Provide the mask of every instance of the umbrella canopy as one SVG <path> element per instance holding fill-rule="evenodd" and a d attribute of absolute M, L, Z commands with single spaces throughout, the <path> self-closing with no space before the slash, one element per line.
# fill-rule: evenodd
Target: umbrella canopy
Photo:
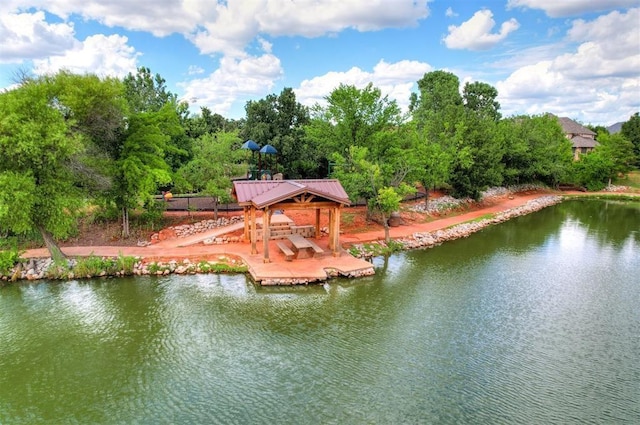
<path fill-rule="evenodd" d="M 260 147 L 255 141 L 251 140 L 247 140 L 246 142 L 242 144 L 241 148 L 244 149 L 248 149 L 252 151 L 259 151 L 260 149 Z"/>
<path fill-rule="evenodd" d="M 263 154 L 276 154 L 278 153 L 276 149 L 272 146 L 268 144 L 266 145 L 260 149 L 260 153 Z"/>

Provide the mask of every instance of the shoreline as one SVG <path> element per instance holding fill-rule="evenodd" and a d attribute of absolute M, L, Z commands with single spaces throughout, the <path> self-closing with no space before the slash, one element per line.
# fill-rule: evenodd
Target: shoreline
<path fill-rule="evenodd" d="M 328 257 L 316 259 L 291 261 L 287 262 L 273 249 L 272 263 L 262 264 L 261 256 L 249 255 L 249 244 L 244 242 L 221 245 L 178 247 L 164 247 L 158 251 L 148 247 L 74 247 L 62 248 L 71 262 L 77 258 L 98 257 L 105 261 L 127 258 L 132 264 L 132 268 L 108 272 L 104 269 L 90 275 L 77 275 L 73 272 L 57 276 L 46 273 L 53 263 L 50 257 L 43 254 L 43 249 L 26 250 L 21 257 L 27 261 L 21 263 L 8 274 L 0 276 L 0 283 L 46 280 L 67 280 L 102 277 L 107 278 L 131 275 L 152 275 L 222 273 L 249 273 L 256 283 L 263 285 L 290 285 L 316 283 L 340 276 L 352 278 L 375 274 L 372 264 L 364 260 L 402 250 L 424 249 L 436 246 L 448 241 L 466 237 L 489 226 L 502 223 L 513 218 L 532 213 L 572 198 L 587 198 L 595 196 L 608 199 L 615 199 L 622 195 L 640 199 L 640 194 L 630 192 L 584 193 L 546 193 L 531 195 L 519 195 L 500 200 L 497 204 L 470 212 L 421 224 L 392 228 L 391 243 L 386 245 L 379 231 L 362 234 L 341 235 L 341 244 L 348 247 L 339 258 Z M 345 260 L 349 257 L 362 262 L 343 265 L 343 269 L 334 266 L 341 257 Z"/>

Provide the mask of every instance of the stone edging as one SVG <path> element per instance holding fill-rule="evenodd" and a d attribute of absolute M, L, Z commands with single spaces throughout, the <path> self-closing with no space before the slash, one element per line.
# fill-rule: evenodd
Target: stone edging
<path fill-rule="evenodd" d="M 553 195 L 547 195 L 529 201 L 525 204 L 496 214 L 491 218 L 463 223 L 444 229 L 431 232 L 417 232 L 410 236 L 393 240 L 395 244 L 399 244 L 399 249 L 403 250 L 407 250 L 433 247 L 447 241 L 469 236 L 471 234 L 483 229 L 488 226 L 504 222 L 512 218 L 529 214 L 555 204 L 559 203 L 563 200 L 563 196 Z M 374 242 L 367 244 L 354 244 L 351 251 L 353 255 L 359 258 L 369 258 L 373 255 L 371 249 L 367 249 L 366 245 L 370 246 L 376 244 L 385 247 L 384 242 Z"/>

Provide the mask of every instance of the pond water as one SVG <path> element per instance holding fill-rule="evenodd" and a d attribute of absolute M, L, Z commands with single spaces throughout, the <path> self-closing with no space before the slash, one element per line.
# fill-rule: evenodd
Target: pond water
<path fill-rule="evenodd" d="M 568 201 L 429 250 L 403 253 L 376 260 L 376 276 L 355 280 L 336 280 L 320 286 L 288 288 L 257 288 L 243 276 L 201 275 L 37 283 L 0 287 L 0 424 L 77 423 L 206 424 L 387 424 L 640 423 L 640 204 L 605 201 Z"/>

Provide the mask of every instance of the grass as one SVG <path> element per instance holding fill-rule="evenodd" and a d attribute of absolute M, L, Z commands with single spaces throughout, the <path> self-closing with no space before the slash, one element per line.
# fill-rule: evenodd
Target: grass
<path fill-rule="evenodd" d="M 356 215 L 358 214 L 354 213 L 351 213 L 343 212 L 341 216 L 341 220 L 343 224 L 345 224 L 349 225 L 354 223 Z"/>
<path fill-rule="evenodd" d="M 628 173 L 624 178 L 620 178 L 615 180 L 614 184 L 617 185 L 633 187 L 633 188 L 640 189 L 640 170 L 636 170 Z"/>

